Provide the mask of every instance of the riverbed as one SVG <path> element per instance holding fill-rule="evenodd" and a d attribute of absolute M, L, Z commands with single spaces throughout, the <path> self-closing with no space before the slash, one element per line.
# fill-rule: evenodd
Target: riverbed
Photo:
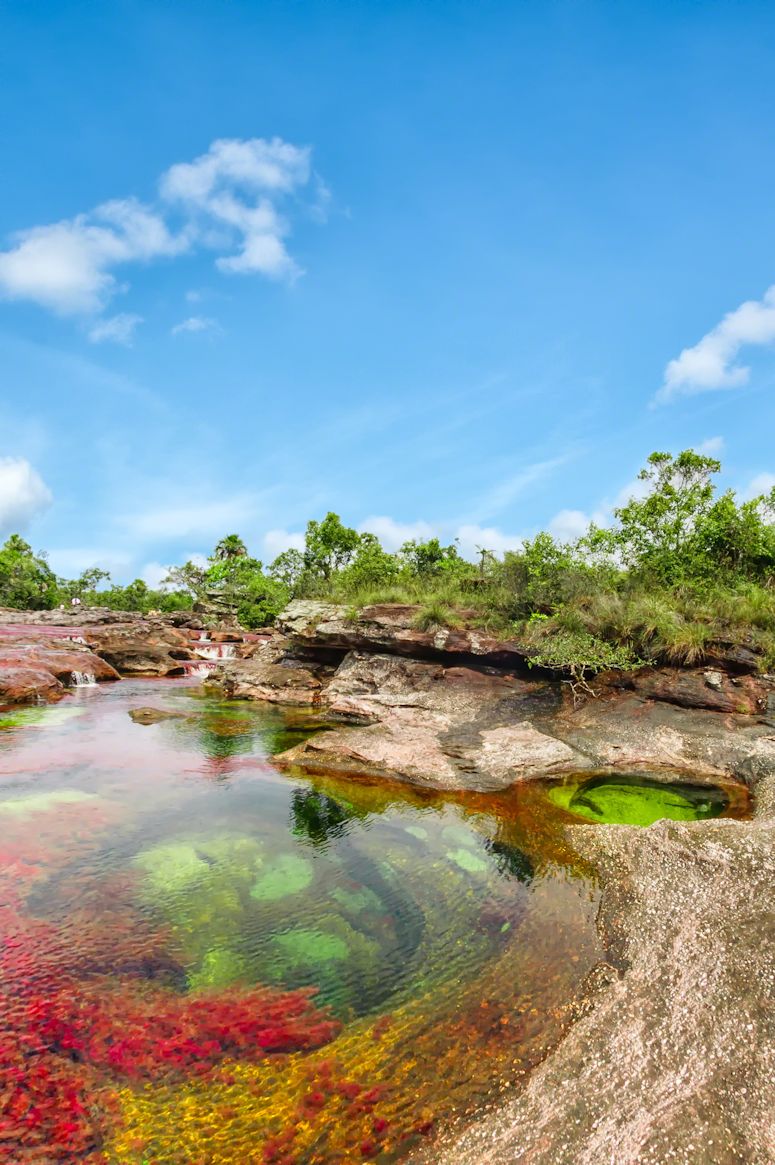
<path fill-rule="evenodd" d="M 211 697 L 193 680 L 127 680 L 117 684 L 79 687 L 56 705 L 0 711 L 0 907 L 4 943 L 0 957 L 0 1069 L 5 1085 L 0 1161 L 144 1165 L 215 1165 L 398 1162 L 518 1088 L 572 1022 L 583 983 L 602 956 L 595 922 L 599 898 L 595 876 L 567 840 L 569 822 L 630 821 L 745 814 L 746 807 L 730 789 L 696 795 L 677 784 L 638 800 L 638 785 L 592 773 L 579 782 L 533 781 L 496 795 L 435 793 L 389 782 L 307 776 L 274 768 L 271 758 L 321 727 L 308 715 Z"/>

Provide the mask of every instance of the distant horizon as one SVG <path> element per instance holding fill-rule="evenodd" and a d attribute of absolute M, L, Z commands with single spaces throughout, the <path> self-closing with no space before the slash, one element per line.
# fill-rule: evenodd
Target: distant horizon
<path fill-rule="evenodd" d="M 108 7 L 12 1 L 2 9 L 2 159 L 9 176 L 0 194 L 0 540 L 17 531 L 65 578 L 99 565 L 121 583 L 138 577 L 155 586 L 165 568 L 208 553 L 217 539 L 235 530 L 264 563 L 302 540 L 305 521 L 334 510 L 347 525 L 376 533 L 390 551 L 411 537 L 458 540 L 467 558 L 481 545 L 500 553 L 542 529 L 572 539 L 591 520 L 606 521 L 651 451 L 694 448 L 722 459 L 721 487 L 749 496 L 775 486 L 775 213 L 775 130 L 764 95 L 775 65 L 775 12 L 765 3 L 674 4 L 550 3 L 530 10 L 505 3 L 339 3 L 190 5 L 124 0 Z"/>

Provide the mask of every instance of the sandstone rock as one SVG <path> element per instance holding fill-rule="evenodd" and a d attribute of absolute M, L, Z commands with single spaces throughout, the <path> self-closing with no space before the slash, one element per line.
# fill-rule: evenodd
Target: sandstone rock
<path fill-rule="evenodd" d="M 74 675 L 85 675 L 94 678 L 97 682 L 118 680 L 118 673 L 107 662 L 90 651 L 74 647 L 55 646 L 50 642 L 23 643 L 8 644 L 4 641 L 0 641 L 0 667 L 11 669 L 15 667 L 30 668 L 38 668 L 47 671 L 66 686 L 72 685 Z"/>
<path fill-rule="evenodd" d="M 142 707 L 140 708 L 130 709 L 128 713 L 131 719 L 136 723 L 143 725 L 150 725 L 172 719 L 187 719 L 184 713 L 176 712 L 150 707 Z"/>
<path fill-rule="evenodd" d="M 191 660 L 196 658 L 190 647 L 190 639 L 184 631 L 159 623 L 133 621 L 132 623 L 89 627 L 86 633 L 89 646 L 122 674 L 157 675 L 161 676 L 183 674 L 180 660 Z"/>
<path fill-rule="evenodd" d="M 5 666 L 0 663 L 0 706 L 6 704 L 36 702 L 51 702 L 60 698 L 65 693 L 64 685 L 49 671 L 41 667 L 23 666 Z"/>
<path fill-rule="evenodd" d="M 775 1029 L 770 1005 L 775 992 L 775 960 L 769 941 L 775 927 L 772 899 L 775 827 L 771 820 L 748 822 L 718 821 L 689 824 L 660 822 L 648 829 L 619 826 L 574 827 L 571 832 L 580 852 L 599 867 L 605 883 L 601 922 L 610 962 L 576 1024 L 530 1078 L 523 1092 L 477 1123 L 456 1140 L 412 1159 L 437 1165 L 598 1165 L 603 1161 L 626 1165 L 715 1165 L 737 1162 L 764 1165 L 775 1159 Z"/>
<path fill-rule="evenodd" d="M 355 618 L 348 617 L 347 609 L 339 605 L 308 600 L 295 600 L 285 609 L 277 621 L 277 627 L 299 647 L 370 651 L 431 659 L 444 657 L 451 662 L 454 657 L 476 660 L 481 663 L 504 667 L 523 666 L 531 651 L 516 642 L 499 640 L 474 629 L 441 628 L 424 631 L 413 626 L 420 607 L 396 604 L 382 604 L 363 608 Z"/>
<path fill-rule="evenodd" d="M 747 675 L 733 680 L 720 671 L 709 671 L 666 668 L 657 670 L 647 669 L 628 674 L 623 682 L 642 696 L 690 708 L 704 708 L 715 711 L 754 714 L 765 707 L 766 695 L 762 681 Z M 706 679 L 708 675 L 714 678 L 712 684 Z"/>

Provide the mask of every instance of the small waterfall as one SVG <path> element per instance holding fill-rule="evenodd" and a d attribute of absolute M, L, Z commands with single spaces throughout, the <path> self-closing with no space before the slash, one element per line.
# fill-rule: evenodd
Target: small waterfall
<path fill-rule="evenodd" d="M 93 674 L 76 670 L 71 673 L 71 686 L 78 687 L 96 686 L 97 681 Z"/>
<path fill-rule="evenodd" d="M 180 661 L 180 667 L 182 667 L 186 676 L 201 676 L 208 675 L 216 667 L 216 662 L 209 660 L 199 660 L 195 661 Z"/>
<path fill-rule="evenodd" d="M 69 635 L 62 637 L 70 642 L 85 645 L 87 641 L 83 636 L 79 635 Z"/>
<path fill-rule="evenodd" d="M 211 660 L 230 659 L 235 657 L 236 653 L 236 645 L 232 643 L 219 643 L 217 644 L 209 643 L 205 646 L 200 646 L 193 648 L 200 659 Z"/>

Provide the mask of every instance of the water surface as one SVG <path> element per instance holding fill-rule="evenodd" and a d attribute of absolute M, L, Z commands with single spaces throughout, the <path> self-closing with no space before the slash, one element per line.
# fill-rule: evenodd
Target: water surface
<path fill-rule="evenodd" d="M 590 800 L 571 782 L 559 798 L 541 781 L 499 796 L 442 796 L 387 783 L 314 779 L 278 773 L 270 758 L 313 730 L 303 717 L 205 697 L 187 681 L 126 681 L 77 692 L 55 707 L 0 712 L 0 1074 L 6 1084 L 0 1126 L 0 1161 L 146 1165 L 225 1165 L 401 1161 L 421 1142 L 520 1083 L 568 1023 L 574 991 L 600 956 L 594 923 L 598 889 L 570 847 L 564 827 Z M 133 722 L 128 712 L 147 705 L 179 715 L 151 725 Z"/>

